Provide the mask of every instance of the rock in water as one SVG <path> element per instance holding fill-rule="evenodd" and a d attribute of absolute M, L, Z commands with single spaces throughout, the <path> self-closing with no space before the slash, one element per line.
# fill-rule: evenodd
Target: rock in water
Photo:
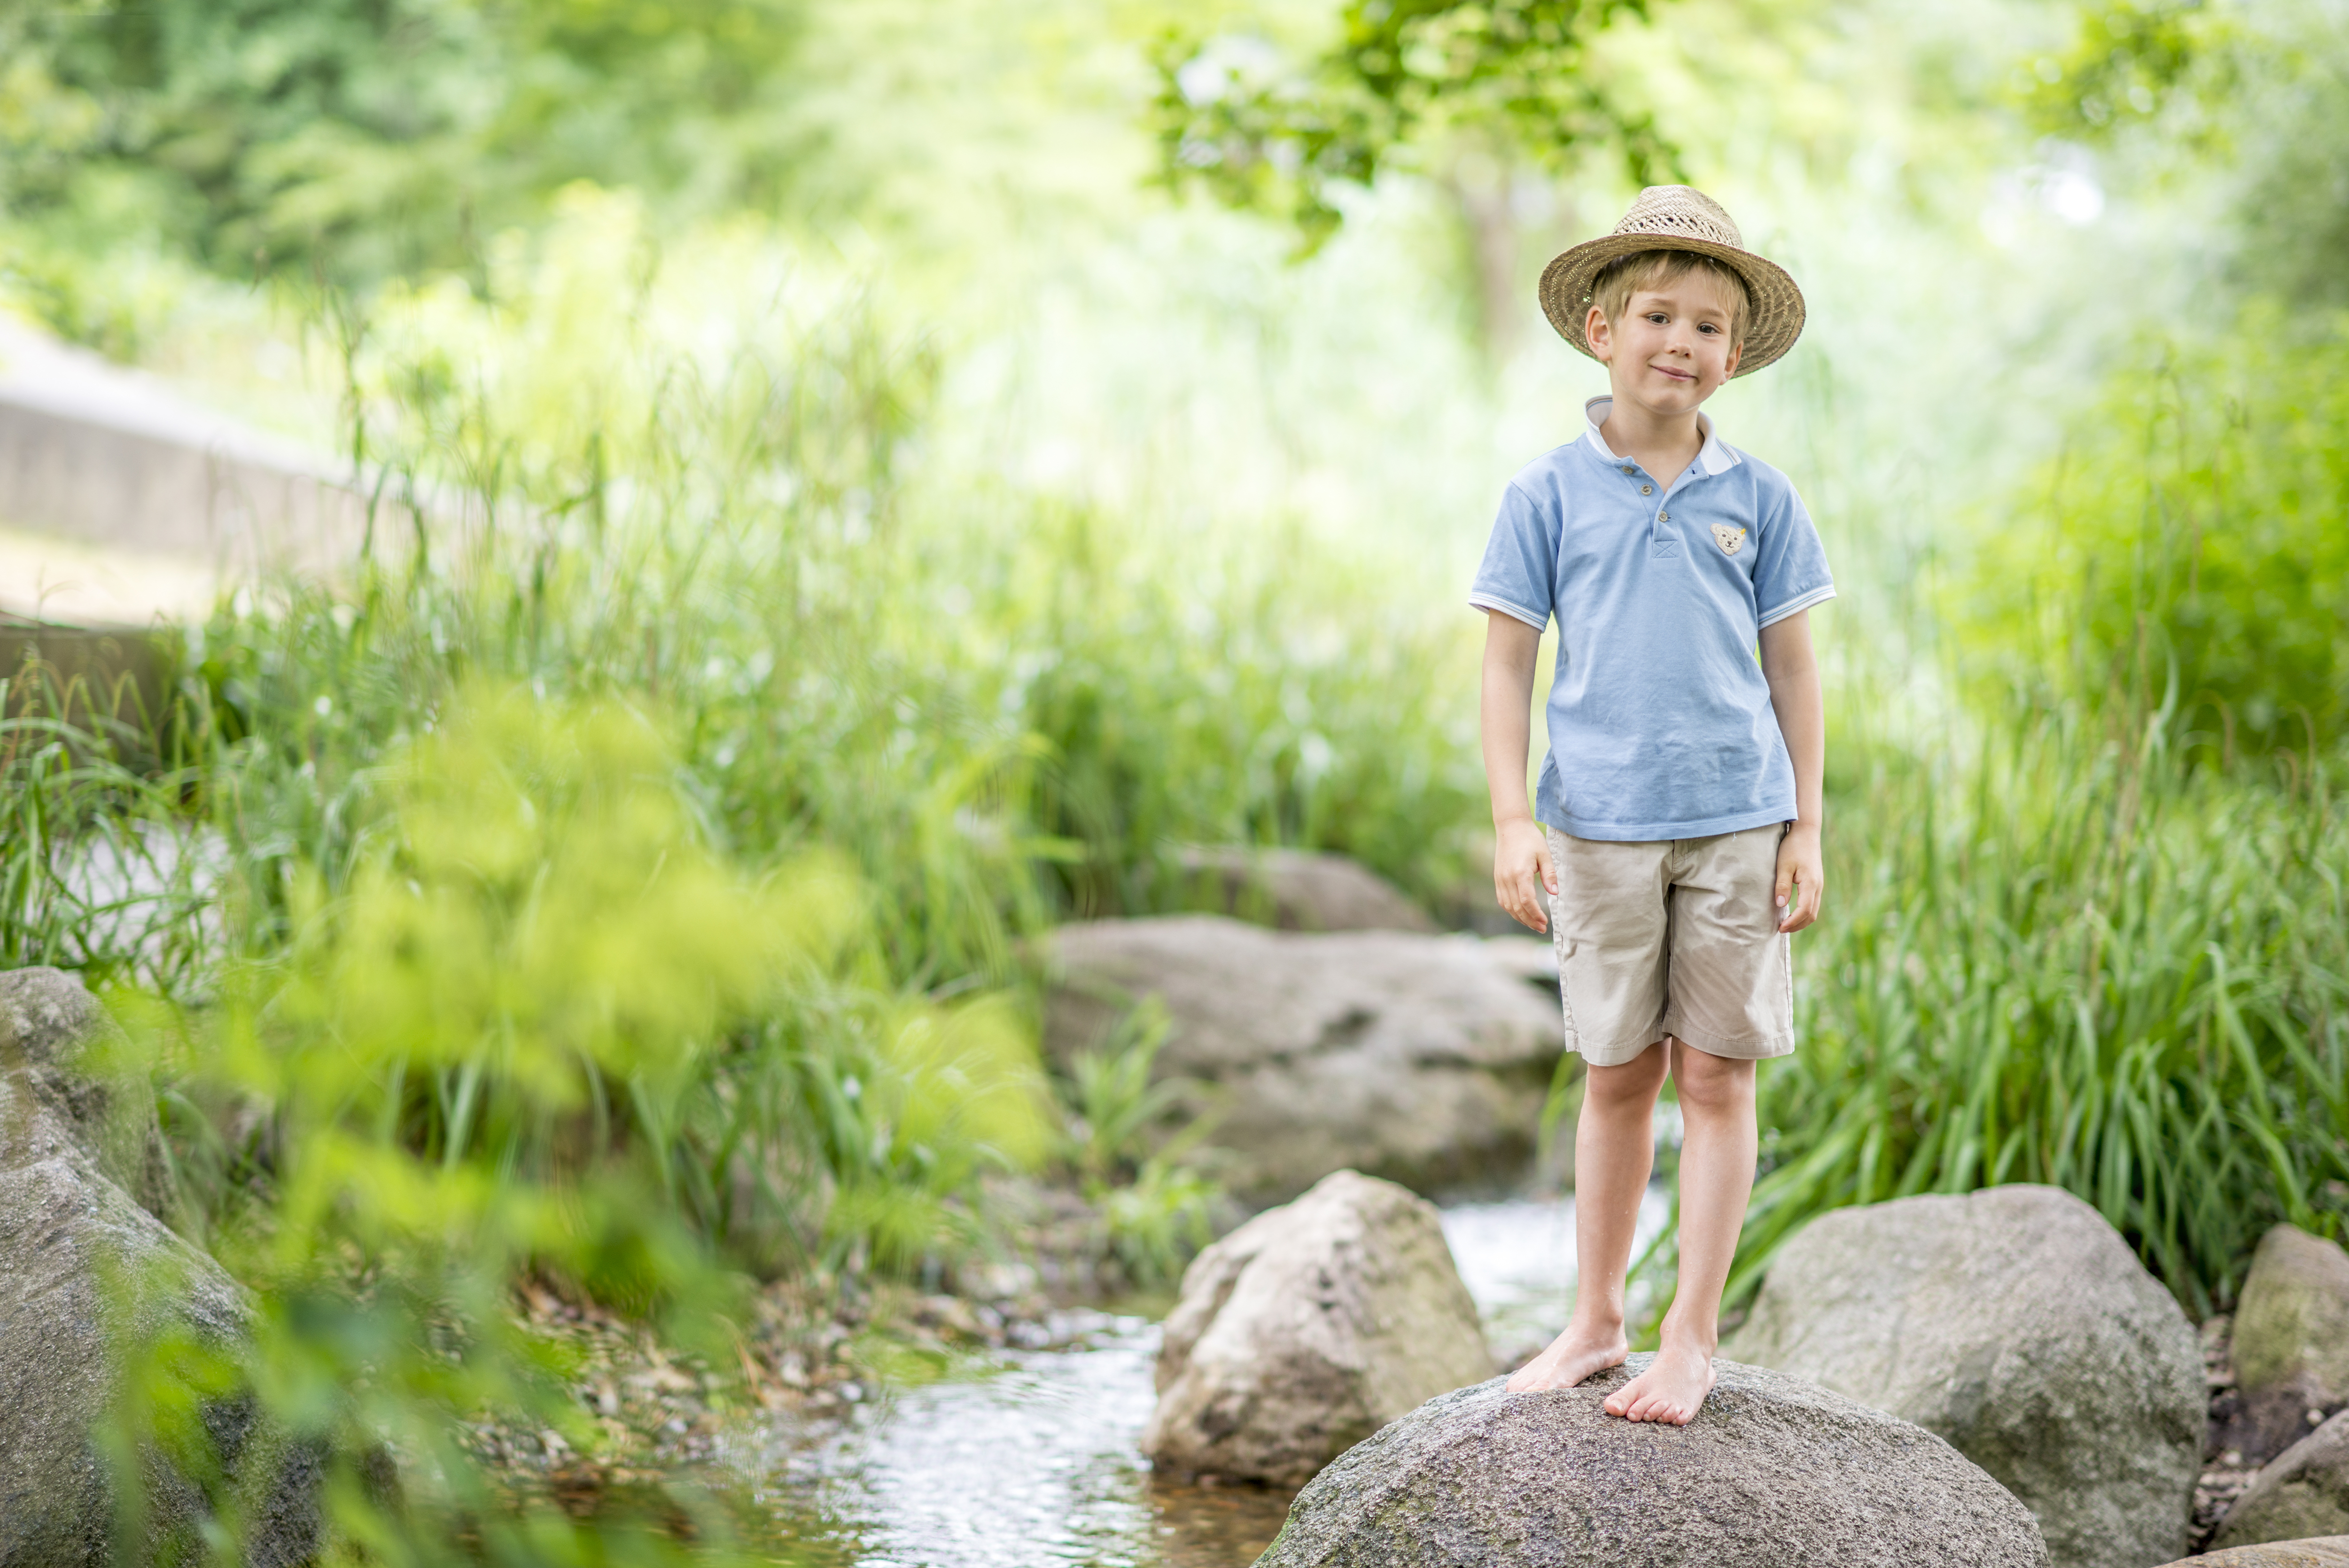
<path fill-rule="evenodd" d="M 1569 1391 L 1507 1395 L 1500 1379 L 1444 1396 L 1409 1413 L 1322 1470 L 1297 1499 L 1286 1526 L 1257 1568 L 2025 1568 L 2049 1562 L 2030 1512 L 1989 1477 L 1936 1436 L 1800 1379 L 1723 1360 L 1706 1406 L 1687 1428 L 1624 1421 L 1603 1414 L 1600 1402 L 1651 1358 L 1637 1357 Z"/>
<path fill-rule="evenodd" d="M 1154 1071 L 1197 1086 L 1187 1109 L 1216 1116 L 1214 1141 L 1238 1156 L 1227 1182 L 1252 1203 L 1281 1202 L 1337 1169 L 1358 1169 L 1427 1192 L 1465 1186 L 1506 1186 L 1523 1178 L 1535 1149 L 1540 1109 L 1564 1041 L 1553 952 L 1547 943 L 1375 932 L 1311 934 L 1270 931 L 1215 915 L 1071 923 L 1054 933 L 1052 950 L 1061 975 L 1047 1001 L 1046 1044 L 1060 1060 L 1097 1045 L 1124 1011 L 1146 995 L 1163 996 L 1173 1023 Z"/>
<path fill-rule="evenodd" d="M 98 1568 L 200 1554 L 197 1533 L 207 1510 L 201 1491 L 159 1454 L 143 1464 L 148 1540 L 117 1543 L 115 1498 L 92 1434 L 110 1413 L 123 1341 L 181 1330 L 204 1347 L 231 1348 L 245 1336 L 251 1311 L 242 1290 L 215 1263 L 161 1222 L 173 1205 L 151 1099 L 134 1068 L 120 1033 L 74 975 L 39 967 L 0 974 L 0 1568 Z M 217 1459 L 257 1524 L 246 1555 L 258 1565 L 305 1562 L 318 1546 L 321 1453 L 288 1440 L 257 1418 L 251 1400 L 229 1398 L 206 1405 L 202 1420 Z"/>
<path fill-rule="evenodd" d="M 1748 1318 L 1724 1353 L 1803 1377 L 1938 1433 L 2020 1498 L 2035 1513 L 2053 1561 L 2064 1568 L 2144 1568 L 2183 1552 L 2208 1412 L 2197 1335 L 2173 1297 L 2139 1265 L 2117 1233 L 2089 1206 L 2057 1188 L 2019 1185 L 1834 1211 L 1814 1221 L 1782 1247 Z"/>
<path fill-rule="evenodd" d="M 2349 1410 L 2334 1417 L 2264 1467 L 2228 1511 L 2212 1545 L 2222 1548 L 2349 1533 Z"/>
<path fill-rule="evenodd" d="M 1340 1171 L 1288 1205 L 1262 1213 L 1203 1251 L 1185 1273 L 1180 1303 L 1166 1320 L 1156 1374 L 1159 1400 L 1143 1439 L 1143 1449 L 1162 1471 L 1206 1473 L 1299 1485 L 1340 1452 L 1435 1394 L 1484 1379 L 1493 1369 L 1475 1305 L 1457 1274 L 1433 1205 L 1392 1183 Z"/>
<path fill-rule="evenodd" d="M 2309 1435 L 2308 1412 L 2327 1416 L 2349 1405 L 2349 1251 L 2286 1223 L 2271 1228 L 2255 1253 L 2232 1322 L 2230 1352 L 2241 1408 L 2221 1436 L 2221 1446 L 2239 1448 L 2256 1461 L 2268 1460 Z"/>
<path fill-rule="evenodd" d="M 2321 1538 L 2273 1542 L 2227 1549 L 2166 1564 L 2163 1568 L 2349 1568 L 2349 1534 Z"/>

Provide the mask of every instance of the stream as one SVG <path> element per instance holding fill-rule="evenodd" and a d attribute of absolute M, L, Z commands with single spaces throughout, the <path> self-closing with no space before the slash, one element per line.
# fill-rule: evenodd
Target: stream
<path fill-rule="evenodd" d="M 1136 1446 L 1154 1400 L 1152 1371 L 1159 1326 L 1146 1318 L 1078 1312 L 1061 1326 L 1077 1347 L 1001 1353 L 983 1375 L 885 1392 L 844 1420 L 798 1432 L 771 1428 L 750 1450 L 729 1456 L 739 1471 L 762 1477 L 760 1491 L 792 1525 L 786 1542 L 817 1562 L 877 1568 L 1246 1568 L 1279 1532 L 1290 1494 L 1253 1485 L 1190 1486 L 1156 1480 Z M 1445 1235 L 1497 1354 L 1533 1348 L 1563 1326 L 1572 1279 L 1572 1205 L 1570 1198 L 1458 1204 L 1443 1211 Z M 1665 1199 L 1652 1189 L 1643 1208 L 1641 1232 L 1651 1235 L 1665 1220 Z"/>

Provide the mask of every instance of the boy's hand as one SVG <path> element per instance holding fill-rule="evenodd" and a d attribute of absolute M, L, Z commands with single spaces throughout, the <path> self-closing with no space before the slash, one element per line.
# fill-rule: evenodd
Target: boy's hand
<path fill-rule="evenodd" d="M 1514 819 L 1497 828 L 1495 869 L 1496 897 L 1501 907 L 1523 924 L 1540 934 L 1547 932 L 1547 904 L 1537 894 L 1543 888 L 1555 896 L 1559 887 L 1543 829 L 1529 819 Z"/>
<path fill-rule="evenodd" d="M 1785 833 L 1778 850 L 1775 878 L 1775 900 L 1783 914 L 1777 930 L 1789 934 L 1802 930 L 1816 921 L 1823 894 L 1823 861 L 1820 830 L 1816 824 L 1797 822 Z"/>

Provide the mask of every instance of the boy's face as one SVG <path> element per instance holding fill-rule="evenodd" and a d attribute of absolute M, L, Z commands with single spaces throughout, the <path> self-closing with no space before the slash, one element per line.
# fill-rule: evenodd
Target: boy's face
<path fill-rule="evenodd" d="M 1609 324 L 1597 306 L 1590 307 L 1585 333 L 1597 358 L 1607 364 L 1614 397 L 1665 416 L 1692 412 L 1734 373 L 1740 352 L 1731 336 L 1734 301 L 1726 284 L 1703 270 L 1692 270 L 1673 280 L 1632 292 L 1620 321 Z"/>

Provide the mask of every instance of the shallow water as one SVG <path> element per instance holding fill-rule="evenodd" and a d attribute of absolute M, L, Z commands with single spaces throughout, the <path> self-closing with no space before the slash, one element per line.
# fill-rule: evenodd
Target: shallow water
<path fill-rule="evenodd" d="M 1155 1480 L 1136 1446 L 1154 1398 L 1151 1374 L 1159 1327 L 1143 1318 L 1102 1316 L 1083 1324 L 1088 1349 L 1003 1353 L 991 1374 L 890 1393 L 826 1435 L 799 1444 L 779 1432 L 764 1457 L 736 1456 L 768 1474 L 770 1494 L 832 1522 L 829 1544 L 859 1568 L 1038 1568 L 1047 1563 L 1107 1568 L 1226 1568 L 1253 1562 L 1280 1528 L 1290 1495 L 1263 1488 L 1176 1486 Z"/>
<path fill-rule="evenodd" d="M 871 1568 L 1246 1568 L 1279 1532 L 1290 1495 L 1263 1487 L 1174 1485 L 1154 1479 L 1136 1446 L 1154 1398 L 1151 1373 L 1159 1327 L 1143 1318 L 1075 1314 L 1066 1323 L 1082 1347 L 1003 1353 L 979 1376 L 889 1392 L 844 1422 L 798 1431 L 772 1429 L 754 1449 L 731 1456 L 782 1511 L 804 1521 L 792 1534 L 815 1558 Z M 1498 1355 L 1538 1345 L 1564 1325 L 1571 1284 L 1571 1199 L 1463 1204 L 1444 1212 L 1446 1238 Z M 1653 1191 L 1642 1211 L 1643 1233 L 1661 1224 L 1666 1205 Z"/>

